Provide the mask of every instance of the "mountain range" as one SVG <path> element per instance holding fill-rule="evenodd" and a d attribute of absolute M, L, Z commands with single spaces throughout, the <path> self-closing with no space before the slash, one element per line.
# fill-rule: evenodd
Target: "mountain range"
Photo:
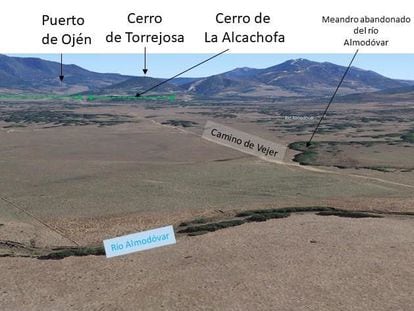
<path fill-rule="evenodd" d="M 153 90 L 148 94 L 167 93 L 171 92 L 199 96 L 247 96 L 251 97 L 270 96 L 304 96 L 308 97 L 317 96 L 326 96 L 332 94 L 346 69 L 346 67 L 327 62 L 317 62 L 304 59 L 292 59 L 277 65 L 262 69 L 243 67 L 219 74 L 200 78 L 177 78 L 170 81 Z M 0 93 L 13 92 L 62 93 L 67 94 L 82 93 L 120 95 L 133 95 L 137 92 L 141 92 L 165 80 L 149 77 L 136 77 L 110 73 L 99 73 L 90 71 L 75 65 L 62 65 L 65 77 L 63 83 L 59 82 L 60 63 L 34 58 L 23 58 L 0 55 Z M 340 89 L 340 95 L 345 95 L 371 92 L 379 94 L 388 90 L 401 91 L 405 92 L 413 86 L 414 82 L 388 78 L 372 71 L 352 67 L 348 73 Z"/>
<path fill-rule="evenodd" d="M 115 84 L 130 78 L 130 76 L 124 76 L 119 74 L 105 73 L 98 73 L 87 70 L 75 65 L 63 65 L 64 77 L 64 84 L 60 83 L 58 76 L 60 73 L 60 63 L 43 60 L 39 58 L 31 58 L 11 57 L 0 54 L 0 92 L 16 91 L 21 92 L 32 92 L 41 93 L 45 92 L 62 93 L 67 93 L 71 94 L 84 91 L 102 88 Z"/>

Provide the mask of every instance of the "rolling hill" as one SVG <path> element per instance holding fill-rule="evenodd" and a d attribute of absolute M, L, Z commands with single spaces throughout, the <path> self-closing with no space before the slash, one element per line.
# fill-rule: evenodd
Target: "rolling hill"
<path fill-rule="evenodd" d="M 7 91 L 22 92 L 26 91 L 33 92 L 71 93 L 73 93 L 97 89 L 127 80 L 130 77 L 117 74 L 92 72 L 75 65 L 64 65 L 63 69 L 65 77 L 63 83 L 60 83 L 58 76 L 60 72 L 60 63 L 43 60 L 39 58 L 31 58 L 11 57 L 0 54 L 0 91 L 6 92 Z"/>
<path fill-rule="evenodd" d="M 163 79 L 148 77 L 133 77 L 121 82 L 113 84 L 95 91 L 94 90 L 94 94 L 101 95 L 134 95 L 138 92 L 141 92 L 150 88 L 165 80 Z M 165 83 L 156 88 L 153 93 L 183 92 L 183 89 L 178 85 L 170 83 Z"/>
<path fill-rule="evenodd" d="M 275 95 L 310 96 L 322 96 L 331 94 L 339 82 L 347 67 L 341 66 L 327 62 L 320 63 L 303 59 L 294 59 L 265 69 L 243 68 L 238 68 L 234 70 L 217 75 L 200 79 L 184 85 L 189 92 L 206 95 L 208 94 L 223 95 L 234 93 L 252 95 L 258 95 L 271 92 Z M 343 83 L 341 87 L 341 94 L 370 92 L 393 88 L 403 87 L 408 85 L 409 81 L 394 80 L 383 76 L 375 72 L 352 67 Z"/>
<path fill-rule="evenodd" d="M 393 88 L 386 89 L 373 92 L 365 93 L 361 93 L 349 94 L 341 97 L 340 100 L 342 102 L 356 102 L 354 101 L 363 102 L 382 102 L 386 103 L 395 102 L 393 103 L 402 102 L 412 102 L 414 98 L 414 86 L 409 84 L 408 86 Z"/>

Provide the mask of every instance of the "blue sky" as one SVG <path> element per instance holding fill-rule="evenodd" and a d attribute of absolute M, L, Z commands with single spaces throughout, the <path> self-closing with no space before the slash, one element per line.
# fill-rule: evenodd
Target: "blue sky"
<path fill-rule="evenodd" d="M 224 54 L 183 75 L 185 77 L 201 77 L 221 73 L 239 67 L 263 68 L 275 65 L 292 58 L 304 58 L 316 61 L 327 61 L 342 65 L 347 65 L 353 55 L 350 54 Z M 101 72 L 111 72 L 132 75 L 142 75 L 143 61 L 143 54 L 64 54 L 63 61 L 66 64 L 75 64 L 92 71 Z M 364 69 L 372 70 L 391 78 L 408 79 L 414 80 L 414 54 L 359 54 L 354 61 L 354 66 Z M 182 71 L 213 55 L 211 54 L 148 54 L 147 59 L 148 75 L 156 77 L 168 78 Z M 9 54 L 10 56 L 31 57 L 37 57 L 48 60 L 56 61 L 60 61 L 60 54 Z"/>

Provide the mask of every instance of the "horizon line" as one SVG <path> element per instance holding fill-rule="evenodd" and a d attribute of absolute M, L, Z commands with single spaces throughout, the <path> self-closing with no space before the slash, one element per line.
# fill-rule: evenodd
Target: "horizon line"
<path fill-rule="evenodd" d="M 63 63 L 66 66 L 77 66 L 81 68 L 95 73 L 110 74 L 115 74 L 132 77 L 148 77 L 162 79 L 172 76 L 174 71 L 171 67 L 171 62 L 167 60 L 163 63 L 150 61 L 148 65 L 150 75 L 139 74 L 144 66 L 138 62 L 143 58 L 143 54 L 64 54 Z M 317 63 L 330 63 L 338 66 L 347 67 L 343 63 L 342 58 L 350 53 L 346 54 L 302 54 L 300 58 L 298 54 L 229 54 L 221 56 L 215 63 L 209 64 L 208 69 L 204 68 L 197 69 L 191 76 L 187 75 L 179 78 L 198 79 L 222 74 L 239 69 L 252 69 L 261 70 L 269 68 L 291 61 L 305 60 Z M 407 64 L 414 63 L 414 54 L 360 54 L 353 67 L 366 71 L 372 71 L 390 79 L 414 81 L 414 70 L 407 69 Z M 380 69 L 385 68 L 384 64 L 390 66 L 392 62 L 384 62 L 383 58 L 390 57 L 412 58 L 412 62 L 402 62 L 404 66 L 401 68 L 407 75 L 385 73 L 371 66 L 364 66 L 364 62 L 358 60 L 367 56 L 374 58 L 380 58 Z M 81 61 L 84 58 L 88 58 L 92 57 L 97 59 L 104 58 L 115 58 L 119 60 L 122 58 L 129 60 L 132 56 L 135 60 L 135 66 L 137 74 L 131 73 L 125 71 L 130 70 L 131 66 L 126 66 L 127 62 L 119 61 L 119 67 L 111 63 L 109 67 L 119 69 L 117 70 L 106 70 L 104 66 L 108 66 L 108 62 L 100 62 L 96 60 L 87 62 Z M 0 54 L 8 57 L 26 59 L 31 58 L 56 63 L 60 65 L 60 54 Z M 228 61 L 223 64 L 223 59 L 229 60 L 229 56 L 239 59 L 247 58 L 245 66 L 239 62 L 235 62 L 232 68 Z M 172 58 L 192 58 L 211 54 L 171 54 Z M 147 54 L 150 59 L 165 57 L 170 54 Z M 261 66 L 251 66 L 253 56 L 263 63 Z M 161 74 L 159 68 L 164 66 L 168 68 L 171 73 L 167 73 Z M 268 58 L 274 58 L 274 62 L 270 63 Z M 267 58 L 267 62 L 263 62 L 263 58 Z M 156 71 L 152 76 L 150 71 Z M 191 60 L 189 60 L 187 66 L 191 64 Z M 210 68 L 214 66 L 214 73 Z M 196 74 L 197 72 L 203 73 L 205 74 Z M 70 60 L 65 62 L 65 58 Z M 323 57 L 327 59 L 320 59 Z M 157 68 L 153 69 L 155 65 Z"/>

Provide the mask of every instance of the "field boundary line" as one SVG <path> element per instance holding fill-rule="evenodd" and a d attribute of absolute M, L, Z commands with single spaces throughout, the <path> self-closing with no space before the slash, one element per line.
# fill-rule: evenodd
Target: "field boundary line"
<path fill-rule="evenodd" d="M 55 233 L 56 233 L 60 236 L 70 241 L 75 244 L 75 245 L 80 246 L 80 244 L 74 240 L 65 235 L 61 230 L 52 226 L 48 224 L 38 217 L 34 215 L 28 211 L 14 203 L 4 197 L 1 196 L 0 199 L 10 205 L 22 212 L 28 216 L 36 220 L 36 221 Z"/>

